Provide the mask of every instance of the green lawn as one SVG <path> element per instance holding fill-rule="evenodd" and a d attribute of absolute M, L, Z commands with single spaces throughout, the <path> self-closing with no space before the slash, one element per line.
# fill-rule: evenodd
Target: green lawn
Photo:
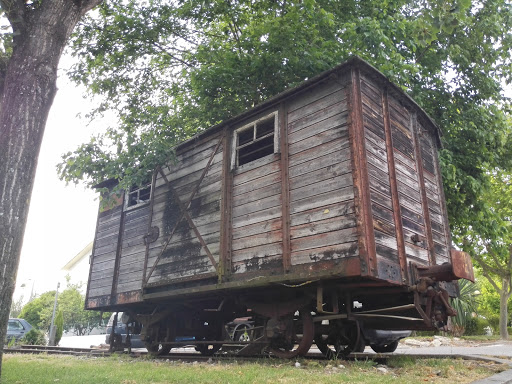
<path fill-rule="evenodd" d="M 452 360 L 417 360 L 406 357 L 397 357 L 387 362 L 387 372 L 381 373 L 373 361 L 348 362 L 342 361 L 313 361 L 299 360 L 300 367 L 295 367 L 296 361 L 269 359 L 246 363 L 233 360 L 213 363 L 191 363 L 135 358 L 124 355 L 103 358 L 45 355 L 30 355 L 4 354 L 2 378 L 2 384 L 42 384 L 46 383 L 73 384 L 117 384 L 210 383 L 231 383 L 235 384 L 252 383 L 389 383 L 468 383 L 479 378 L 489 376 L 506 368 L 502 365 L 474 361 Z"/>

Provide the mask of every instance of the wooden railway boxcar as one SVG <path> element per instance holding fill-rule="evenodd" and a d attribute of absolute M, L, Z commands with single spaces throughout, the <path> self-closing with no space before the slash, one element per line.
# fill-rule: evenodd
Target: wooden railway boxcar
<path fill-rule="evenodd" d="M 419 286 L 423 283 L 431 287 L 435 284 L 440 303 L 455 291 L 439 280 L 472 279 L 471 264 L 466 254 L 452 250 L 437 152 L 440 145 L 440 130 L 424 111 L 409 97 L 374 68 L 359 58 L 352 59 L 235 117 L 204 131 L 176 148 L 176 160 L 158 168 L 149 184 L 129 190 L 112 208 L 100 210 L 92 255 L 86 302 L 86 309 L 131 310 L 135 313 L 153 313 L 158 303 L 178 303 L 182 300 L 220 302 L 230 295 L 248 298 L 249 307 L 257 308 L 256 300 L 275 304 L 287 296 L 282 290 L 309 286 L 311 291 L 298 289 L 311 300 L 316 314 L 349 312 L 353 305 L 340 303 L 345 291 L 361 292 L 375 298 L 359 318 L 389 328 L 396 320 L 375 319 L 367 310 L 382 311 L 376 303 L 382 299 L 382 292 L 395 289 L 396 301 L 383 299 L 404 324 L 402 328 L 422 328 L 405 321 L 415 311 L 425 328 L 432 317 L 426 297 Z M 400 313 L 398 306 L 410 305 Z M 301 296 L 294 293 L 292 302 Z M 402 299 L 402 294 L 413 299 Z"/>

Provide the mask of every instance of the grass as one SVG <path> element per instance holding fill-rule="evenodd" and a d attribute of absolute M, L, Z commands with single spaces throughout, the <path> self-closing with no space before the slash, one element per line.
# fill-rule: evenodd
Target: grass
<path fill-rule="evenodd" d="M 381 384 L 392 383 L 468 383 L 477 379 L 489 376 L 505 369 L 505 366 L 485 362 L 435 359 L 423 360 L 405 356 L 398 356 L 388 360 L 385 373 L 380 372 L 376 363 L 372 361 L 334 361 L 298 360 L 300 367 L 296 367 L 296 361 L 268 359 L 251 362 L 239 362 L 235 360 L 209 363 L 191 363 L 145 359 L 135 359 L 125 355 L 102 358 L 47 355 L 32 355 L 4 354 L 2 374 L 2 384 L 56 384 L 96 384 L 100 383 L 131 384 L 196 383 L 231 383 L 235 384 L 252 383 L 377 383 Z"/>

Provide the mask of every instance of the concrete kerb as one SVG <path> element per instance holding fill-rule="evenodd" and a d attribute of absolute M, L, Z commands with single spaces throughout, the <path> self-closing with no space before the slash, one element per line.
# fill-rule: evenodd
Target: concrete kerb
<path fill-rule="evenodd" d="M 510 369 L 486 378 L 481 379 L 471 382 L 471 384 L 503 384 L 512 383 L 512 361 L 503 359 L 486 356 L 470 355 L 457 355 L 453 357 L 459 357 L 463 359 L 474 360 L 493 362 L 508 365 Z"/>

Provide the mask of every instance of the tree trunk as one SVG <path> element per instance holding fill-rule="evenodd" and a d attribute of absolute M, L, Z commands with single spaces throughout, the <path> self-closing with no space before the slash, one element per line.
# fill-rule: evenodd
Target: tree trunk
<path fill-rule="evenodd" d="M 500 308 L 499 327 L 500 335 L 501 339 L 508 339 L 508 332 L 507 328 L 508 318 L 508 300 L 510 297 L 509 289 L 510 283 L 510 278 L 502 278 L 502 287 L 499 291 L 500 297 Z"/>
<path fill-rule="evenodd" d="M 82 15 L 101 1 L 44 0 L 37 8 L 31 9 L 24 2 L 3 0 L 1 4 L 5 11 L 7 5 L 14 7 L 21 5 L 17 13 L 6 12 L 15 33 L 12 56 L 9 60 L 0 98 L 0 344 L 0 374 L 3 348 L 11 303 L 14 290 L 19 260 L 40 147 L 48 114 L 56 92 L 57 69 L 60 57 L 72 31 Z M 46 258 L 50 255 L 39 255 Z"/>

